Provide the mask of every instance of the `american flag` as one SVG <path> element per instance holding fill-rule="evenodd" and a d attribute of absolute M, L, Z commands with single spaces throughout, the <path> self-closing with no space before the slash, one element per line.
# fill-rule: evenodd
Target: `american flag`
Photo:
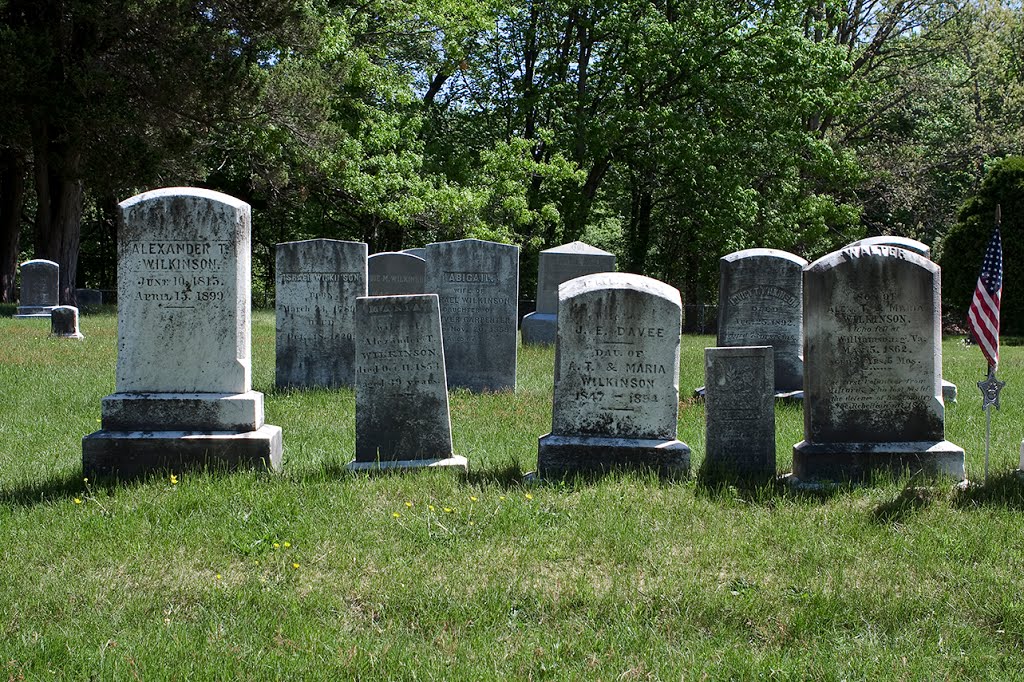
<path fill-rule="evenodd" d="M 1002 251 L 999 225 L 1000 221 L 999 208 L 997 207 L 995 228 L 986 250 L 982 268 L 968 313 L 968 321 L 971 332 L 986 358 L 990 367 L 994 369 L 998 367 L 999 344 L 1000 307 L 1002 288 Z"/>

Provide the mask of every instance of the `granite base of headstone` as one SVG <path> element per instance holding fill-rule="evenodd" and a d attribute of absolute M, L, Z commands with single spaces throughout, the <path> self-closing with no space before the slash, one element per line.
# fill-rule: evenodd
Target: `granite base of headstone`
<path fill-rule="evenodd" d="M 728 478 L 751 479 L 775 478 L 776 468 L 774 391 L 773 386 L 774 364 L 771 346 L 741 347 L 706 347 L 705 358 L 706 403 L 705 408 L 705 457 L 700 473 L 707 478 Z"/>
<path fill-rule="evenodd" d="M 805 380 L 804 439 L 793 448 L 793 475 L 800 480 L 865 480 L 879 471 L 965 478 L 964 450 L 945 439 L 941 376 L 942 359 L 938 265 L 905 248 L 889 246 L 855 246 L 827 255 L 804 269 Z"/>
<path fill-rule="evenodd" d="M 610 273 L 587 275 L 559 285 L 558 324 L 552 430 L 538 440 L 538 476 L 546 478 L 601 474 L 617 469 L 652 470 L 667 478 L 688 475 L 690 467 L 690 447 L 677 439 L 679 355 L 681 324 L 681 302 L 678 290 L 659 281 L 638 275 Z"/>
<path fill-rule="evenodd" d="M 169 188 L 140 194 L 121 203 L 118 224 L 118 351 L 115 393 L 102 399 L 102 429 L 83 438 L 83 472 L 86 477 L 113 476 L 128 480 L 158 470 L 249 468 L 281 469 L 282 430 L 264 422 L 263 394 L 251 389 L 250 209 L 247 203 L 217 192 L 192 188 Z"/>
<path fill-rule="evenodd" d="M 356 303 L 355 320 L 356 344 L 355 414 L 356 420 L 356 457 L 347 467 L 353 471 L 370 471 L 396 469 L 453 467 L 468 471 L 468 459 L 453 452 L 440 314 L 437 295 L 420 295 L 359 298 Z"/>
<path fill-rule="evenodd" d="M 536 310 L 523 317 L 521 324 L 522 342 L 527 345 L 550 345 L 555 343 L 557 331 L 558 289 L 560 284 L 580 276 L 602 272 L 614 272 L 616 261 L 615 255 L 582 242 L 577 241 L 539 252 Z"/>
<path fill-rule="evenodd" d="M 19 296 L 19 305 L 14 317 L 20 319 L 49 318 L 53 308 L 59 305 L 59 265 L 55 262 L 43 259 L 33 259 L 20 264 L 21 278 L 21 284 Z"/>
<path fill-rule="evenodd" d="M 84 338 L 79 328 L 79 312 L 77 307 L 71 306 L 56 306 L 51 312 L 51 336 L 62 338 L 77 339 L 79 340 Z"/>

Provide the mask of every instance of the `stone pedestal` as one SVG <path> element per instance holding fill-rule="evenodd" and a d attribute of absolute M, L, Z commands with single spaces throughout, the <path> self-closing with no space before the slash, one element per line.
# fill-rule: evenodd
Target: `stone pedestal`
<path fill-rule="evenodd" d="M 194 188 L 172 188 L 141 194 L 120 204 L 118 235 L 118 352 L 116 392 L 102 401 L 102 429 L 83 438 L 83 472 L 86 477 L 115 476 L 125 480 L 154 471 L 201 467 L 222 468 L 250 467 L 279 470 L 282 457 L 282 429 L 264 423 L 263 395 L 251 389 L 250 286 L 250 213 L 248 204 L 223 194 Z"/>
<path fill-rule="evenodd" d="M 603 474 L 613 470 L 634 469 L 651 469 L 664 477 L 685 477 L 690 471 L 690 448 L 684 443 L 676 439 L 654 439 L 587 436 L 564 436 L 548 434 L 539 438 L 538 473 L 545 478 L 562 478 L 576 474 Z"/>

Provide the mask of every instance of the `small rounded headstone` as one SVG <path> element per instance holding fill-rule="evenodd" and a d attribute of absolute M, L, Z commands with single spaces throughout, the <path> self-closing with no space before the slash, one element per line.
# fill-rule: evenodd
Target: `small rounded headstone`
<path fill-rule="evenodd" d="M 82 339 L 85 337 L 80 333 L 78 324 L 79 312 L 78 308 L 73 306 L 58 306 L 53 308 L 51 315 L 51 336 L 65 338 Z"/>

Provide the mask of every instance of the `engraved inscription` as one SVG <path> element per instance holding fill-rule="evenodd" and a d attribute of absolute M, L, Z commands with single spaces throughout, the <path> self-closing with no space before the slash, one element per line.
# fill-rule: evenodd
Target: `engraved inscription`
<path fill-rule="evenodd" d="M 137 240 L 125 243 L 122 252 L 122 266 L 133 284 L 132 300 L 157 303 L 157 307 L 169 309 L 191 309 L 210 303 L 220 303 L 228 300 L 228 285 L 226 261 L 233 253 L 233 244 L 227 241 L 208 242 L 189 240 Z"/>

